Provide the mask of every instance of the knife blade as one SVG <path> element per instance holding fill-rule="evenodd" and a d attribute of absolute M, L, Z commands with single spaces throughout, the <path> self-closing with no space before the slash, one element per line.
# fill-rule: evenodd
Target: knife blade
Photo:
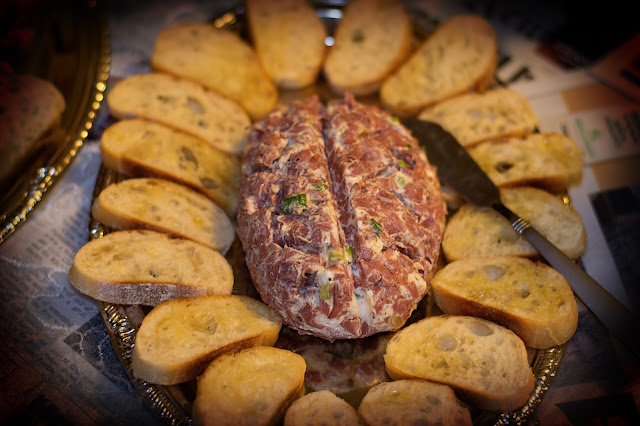
<path fill-rule="evenodd" d="M 439 178 L 466 200 L 478 206 L 492 208 L 506 218 L 518 233 L 527 239 L 530 243 L 551 266 L 563 275 L 572 288 L 575 294 L 594 315 L 607 327 L 609 331 L 630 349 L 636 356 L 640 356 L 640 340 L 636 338 L 640 323 L 638 316 L 615 298 L 595 280 L 526 221 L 510 210 L 502 203 L 499 189 L 468 153 L 459 143 L 456 138 L 436 123 L 410 117 L 401 119 L 402 124 L 412 133 L 426 153 L 430 163 L 436 166 Z"/>

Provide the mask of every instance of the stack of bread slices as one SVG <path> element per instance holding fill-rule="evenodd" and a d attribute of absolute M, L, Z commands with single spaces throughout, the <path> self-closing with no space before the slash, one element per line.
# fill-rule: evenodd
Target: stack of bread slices
<path fill-rule="evenodd" d="M 246 2 L 251 44 L 230 31 L 204 23 L 181 24 L 164 30 L 157 38 L 151 61 L 152 73 L 129 76 L 111 87 L 107 98 L 110 114 L 119 119 L 102 134 L 103 165 L 123 178 L 103 190 L 93 203 L 92 216 L 113 231 L 81 247 L 69 272 L 70 281 L 80 292 L 109 303 L 153 306 L 138 329 L 132 361 L 133 374 L 151 383 L 170 385 L 198 379 L 192 419 L 199 424 L 313 424 L 314 420 L 337 424 L 472 423 L 469 406 L 494 411 L 513 410 L 524 404 L 535 384 L 526 348 L 544 349 L 567 342 L 577 325 L 576 301 L 564 277 L 538 260 L 538 254 L 498 214 L 463 203 L 452 193 L 447 201 L 451 212 L 442 240 L 443 265 L 432 281 L 432 294 L 443 315 L 428 317 L 398 331 L 389 342 L 384 361 L 391 380 L 372 387 L 357 409 L 327 390 L 304 394 L 306 360 L 292 351 L 274 348 L 283 322 L 267 305 L 248 296 L 233 295 L 234 273 L 225 256 L 233 241 L 242 154 L 250 125 L 278 105 L 279 90 L 301 89 L 324 77 L 335 93 L 378 94 L 380 103 L 394 113 L 437 122 L 454 135 L 501 188 L 504 202 L 576 260 L 586 248 L 581 217 L 558 196 L 580 179 L 582 157 L 574 142 L 560 134 L 535 133 L 537 121 L 526 99 L 508 88 L 489 89 L 498 54 L 492 26 L 479 16 L 459 15 L 444 21 L 428 39 L 414 43 L 411 19 L 399 0 L 355 0 L 346 7 L 329 50 L 325 45 L 326 30 L 310 5 L 303 0 L 251 1 Z"/>
<path fill-rule="evenodd" d="M 512 329 L 531 348 L 544 349 L 565 343 L 573 334 L 577 326 L 577 310 L 575 298 L 566 280 L 557 272 L 541 261 L 539 253 L 499 214 L 494 211 L 456 200 L 454 195 L 450 200 L 450 212 L 443 236 L 442 249 L 446 264 L 433 279 L 433 295 L 438 306 L 447 314 L 479 316 Z M 437 123 L 453 134 L 500 189 L 503 203 L 527 221 L 569 257 L 576 261 L 586 250 L 586 233 L 579 214 L 565 201 L 568 187 L 580 181 L 582 168 L 582 154 L 573 140 L 559 133 L 535 133 L 536 118 L 525 98 L 508 89 L 500 88 L 477 94 L 465 94 L 440 103 L 421 112 L 418 117 Z"/>
<path fill-rule="evenodd" d="M 442 315 L 431 316 L 398 332 L 389 343 L 384 361 L 393 379 L 425 379 L 449 385 L 464 402 L 489 410 L 510 410 L 527 402 L 534 384 L 526 358 L 527 350 L 546 349 L 566 343 L 575 334 L 578 318 L 577 303 L 570 286 L 562 275 L 543 262 L 536 250 L 497 212 L 468 203 L 450 190 L 448 198 L 449 213 L 443 236 L 441 266 L 432 280 L 431 294 Z M 525 98 L 507 88 L 497 88 L 480 93 L 466 93 L 435 104 L 421 111 L 417 117 L 440 124 L 454 136 L 500 189 L 503 203 L 527 221 L 572 259 L 579 259 L 586 247 L 586 234 L 580 215 L 568 204 L 567 187 L 580 182 L 583 157 L 575 142 L 560 133 L 536 133 L 536 118 Z"/>

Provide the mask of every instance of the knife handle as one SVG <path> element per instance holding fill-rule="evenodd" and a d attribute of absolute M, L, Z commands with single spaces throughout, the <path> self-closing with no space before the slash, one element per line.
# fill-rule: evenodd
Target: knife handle
<path fill-rule="evenodd" d="M 629 348 L 636 356 L 640 356 L 640 339 L 636 336 L 640 326 L 640 319 L 609 293 L 596 281 L 592 278 L 580 267 L 527 222 L 503 206 L 494 206 L 498 211 L 510 220 L 514 229 L 528 240 L 529 242 L 553 268 L 563 275 L 575 293 L 592 312 L 609 330 L 615 336 Z"/>

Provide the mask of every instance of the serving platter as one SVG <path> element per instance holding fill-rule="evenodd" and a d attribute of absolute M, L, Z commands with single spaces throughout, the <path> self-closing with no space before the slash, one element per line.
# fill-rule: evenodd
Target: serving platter
<path fill-rule="evenodd" d="M 87 138 L 102 104 L 110 69 L 110 38 L 102 2 L 85 2 L 75 0 L 61 3 L 50 1 L 40 2 L 33 21 L 34 41 L 31 49 L 22 50 L 19 54 L 9 55 L 9 66 L 16 72 L 34 75 L 53 83 L 65 97 L 66 107 L 61 119 L 59 135 L 56 139 L 56 143 L 30 157 L 23 170 L 0 188 L 0 244 L 16 231 L 18 226 L 23 224 L 64 172 L 75 157 Z"/>
<path fill-rule="evenodd" d="M 304 357 L 307 364 L 307 373 L 305 377 L 305 388 L 307 392 L 325 389 L 332 391 L 356 407 L 368 389 L 376 384 L 390 379 L 385 370 L 382 356 L 392 333 L 382 333 L 362 339 L 328 342 L 315 337 L 298 335 L 296 331 L 284 326 L 275 346 L 295 351 Z M 144 400 L 161 421 L 167 424 L 190 424 L 192 403 L 195 397 L 196 383 L 192 381 L 180 385 L 164 386 L 149 383 L 134 376 L 131 365 L 131 359 L 137 330 L 144 316 L 152 308 L 134 305 L 129 306 L 98 302 L 107 331 L 117 354 L 128 376 Z M 527 403 L 518 409 L 510 412 L 498 413 L 471 409 L 474 424 L 484 425 L 495 424 L 524 424 L 528 422 L 554 378 L 565 347 L 563 345 L 544 350 L 529 350 L 529 356 L 536 383 Z M 234 284 L 233 293 L 259 297 L 249 277 L 240 243 L 237 238 L 226 256 L 234 271 Z M 330 35 L 340 19 L 346 1 L 313 1 L 317 14 L 324 22 Z M 220 28 L 228 28 L 248 37 L 243 8 L 239 6 L 211 19 L 212 24 Z M 440 22 L 418 7 L 407 9 L 414 23 L 416 40 L 424 39 Z M 321 78 L 314 86 L 298 91 L 281 92 L 280 103 L 316 94 L 323 101 L 335 97 Z M 100 170 L 95 186 L 93 198 L 109 185 L 125 178 L 103 166 Z M 409 322 L 415 321 L 427 315 L 436 315 L 440 312 L 430 296 L 423 299 Z M 112 231 L 92 218 L 89 231 L 90 240 L 98 238 Z M 377 103 L 377 97 L 358 99 L 366 103 Z M 333 39 L 329 36 L 325 44 L 330 45 Z"/>

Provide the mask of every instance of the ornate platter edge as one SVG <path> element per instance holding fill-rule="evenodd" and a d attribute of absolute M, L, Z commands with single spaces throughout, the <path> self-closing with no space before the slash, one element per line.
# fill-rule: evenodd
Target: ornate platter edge
<path fill-rule="evenodd" d="M 82 34 L 85 38 L 78 42 L 78 56 L 84 58 L 77 71 L 79 75 L 86 75 L 86 79 L 79 79 L 70 97 L 65 99 L 72 115 L 63 119 L 66 142 L 52 155 L 47 164 L 21 177 L 18 182 L 4 197 L 5 204 L 0 211 L 0 245 L 23 223 L 42 200 L 47 192 L 57 181 L 75 157 L 87 138 L 104 99 L 104 93 L 109 76 L 111 56 L 110 35 L 102 2 L 95 2 L 78 12 L 86 16 L 82 24 Z"/>
<path fill-rule="evenodd" d="M 99 308 L 115 351 L 127 375 L 138 392 L 154 414 L 167 424 L 174 425 L 191 425 L 191 419 L 166 387 L 149 383 L 136 377 L 133 373 L 131 361 L 137 328 L 129 318 L 124 306 L 110 304 L 98 301 Z"/>

